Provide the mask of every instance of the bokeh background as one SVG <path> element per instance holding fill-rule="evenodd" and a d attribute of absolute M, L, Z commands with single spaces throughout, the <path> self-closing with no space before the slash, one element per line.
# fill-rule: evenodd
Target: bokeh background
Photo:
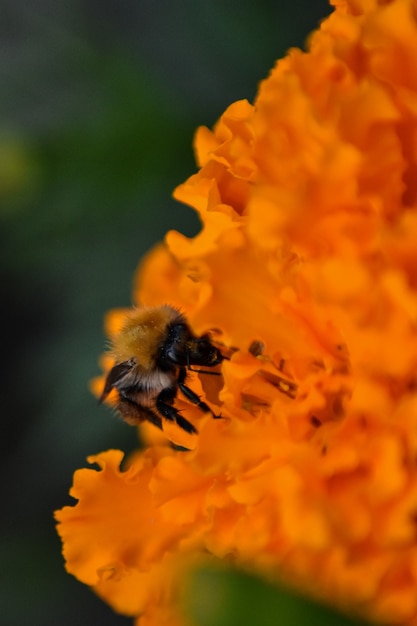
<path fill-rule="evenodd" d="M 258 83 L 290 46 L 302 46 L 309 32 L 331 11 L 324 0 L 53 0 L 0 0 L 0 227 L 2 339 L 1 343 L 2 383 L 1 405 L 0 622 L 1 626 L 77 626 L 131 624 L 131 620 L 116 615 L 89 590 L 65 572 L 51 512 L 71 501 L 67 495 L 74 469 L 85 465 L 85 456 L 112 447 L 132 450 L 136 444 L 136 432 L 117 420 L 90 395 L 87 382 L 99 372 L 97 361 L 105 342 L 102 330 L 103 314 L 110 308 L 130 305 L 132 279 L 139 260 L 171 227 L 191 236 L 198 231 L 198 221 L 191 210 L 172 201 L 171 190 L 195 171 L 192 149 L 192 134 L 199 124 L 212 125 L 228 105 L 241 97 L 253 100 Z"/>

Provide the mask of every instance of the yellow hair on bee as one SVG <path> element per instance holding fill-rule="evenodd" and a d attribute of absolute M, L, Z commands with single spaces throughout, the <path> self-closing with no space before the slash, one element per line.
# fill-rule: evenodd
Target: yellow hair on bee
<path fill-rule="evenodd" d="M 111 352 L 117 363 L 127 361 L 134 357 L 138 366 L 146 370 L 153 369 L 159 347 L 166 337 L 168 325 L 186 323 L 181 313 L 172 307 L 166 306 L 136 308 L 128 314 L 120 331 L 113 340 Z"/>

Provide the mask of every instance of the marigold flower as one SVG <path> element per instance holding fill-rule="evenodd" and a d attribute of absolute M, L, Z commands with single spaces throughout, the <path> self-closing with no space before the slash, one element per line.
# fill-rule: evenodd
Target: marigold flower
<path fill-rule="evenodd" d="M 146 305 L 174 304 L 184 311 L 197 334 L 215 328 L 215 337 L 233 356 L 222 365 L 223 379 L 195 374 L 191 384 L 223 418 L 197 417 L 199 435 L 184 442 L 189 452 L 173 450 L 153 426 L 143 426 L 150 447 L 128 460 L 127 470 L 120 470 L 121 452 L 111 450 L 90 459 L 101 468 L 76 471 L 72 494 L 79 502 L 56 513 L 68 570 L 122 613 L 140 617 L 140 625 L 176 623 L 181 576 L 194 564 L 212 558 L 225 559 L 387 624 L 417 625 L 417 64 L 417 6 L 414 0 L 334 0 L 335 11 L 311 37 L 307 53 L 292 49 L 261 84 L 254 107 L 244 100 L 230 105 L 213 130 L 198 129 L 195 147 L 200 170 L 175 190 L 175 197 L 198 211 L 204 227 L 192 240 L 174 232 L 146 258 L 139 271 L 135 291 L 136 303 Z M 110 327 L 117 329 L 117 314 Z M 185 403 L 184 413 L 193 415 Z"/>

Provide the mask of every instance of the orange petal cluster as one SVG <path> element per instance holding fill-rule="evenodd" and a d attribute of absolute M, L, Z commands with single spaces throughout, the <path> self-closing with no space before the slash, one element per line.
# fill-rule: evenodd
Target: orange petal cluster
<path fill-rule="evenodd" d="M 127 469 L 120 470 L 121 452 L 109 451 L 93 458 L 100 468 L 77 471 L 72 494 L 79 502 L 56 513 L 68 571 L 93 588 L 118 611 L 140 617 L 140 625 L 183 623 L 176 612 L 182 581 L 191 565 L 212 558 L 227 560 L 387 624 L 417 625 L 417 5 L 415 0 L 334 0 L 335 11 L 310 38 L 307 52 L 292 49 L 261 84 L 254 106 L 243 100 L 230 105 L 212 131 L 200 127 L 194 143 L 200 170 L 175 190 L 175 197 L 198 211 L 204 227 L 192 240 L 172 231 L 141 265 L 135 290 L 136 302 L 146 305 L 172 304 L 182 308 L 197 334 L 213 329 L 214 337 L 232 357 L 222 365 L 222 381 L 199 375 L 191 383 L 223 419 L 198 418 L 199 435 L 192 451 L 175 451 L 147 425 L 148 449 L 129 459 Z"/>

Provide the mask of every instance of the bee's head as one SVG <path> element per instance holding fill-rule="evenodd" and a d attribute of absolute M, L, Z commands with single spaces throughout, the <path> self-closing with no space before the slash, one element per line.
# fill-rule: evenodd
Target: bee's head
<path fill-rule="evenodd" d="M 224 358 L 220 351 L 212 344 L 208 335 L 204 335 L 200 337 L 193 338 L 187 342 L 187 365 L 199 365 L 211 367 L 219 364 Z"/>
<path fill-rule="evenodd" d="M 167 364 L 189 367 L 193 365 L 212 367 L 221 363 L 224 358 L 220 351 L 212 344 L 208 335 L 204 335 L 197 337 L 192 333 L 187 324 L 174 324 L 170 329 L 168 336 L 161 349 L 159 357 L 160 365 Z"/>

